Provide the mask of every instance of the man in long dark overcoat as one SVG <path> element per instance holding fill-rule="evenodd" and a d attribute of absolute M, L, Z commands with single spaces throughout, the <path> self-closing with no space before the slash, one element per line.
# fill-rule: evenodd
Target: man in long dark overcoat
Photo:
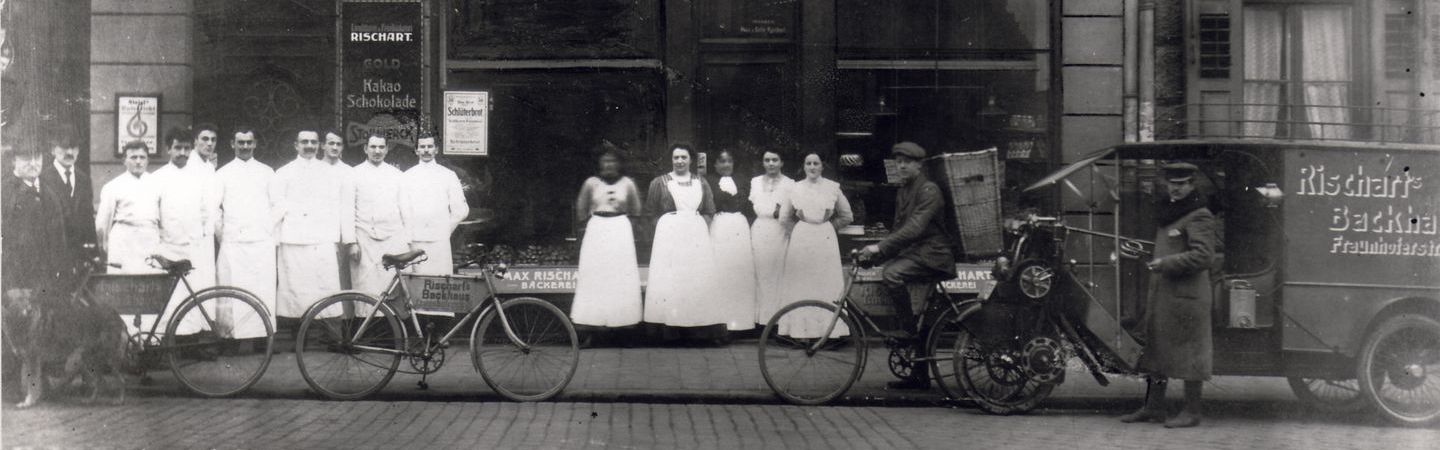
<path fill-rule="evenodd" d="M 1146 403 L 1141 409 L 1121 418 L 1125 422 L 1164 422 L 1167 428 L 1197 426 L 1200 420 L 1200 401 L 1203 382 L 1209 379 L 1212 369 L 1211 311 L 1212 300 L 1209 270 L 1214 253 L 1219 245 L 1215 232 L 1216 220 L 1203 196 L 1194 187 L 1193 178 L 1198 168 L 1190 163 L 1175 163 L 1164 166 L 1168 196 L 1158 204 L 1154 257 L 1147 265 L 1151 272 L 1148 305 L 1143 321 L 1147 341 L 1138 365 L 1148 378 Z M 1185 405 L 1179 414 L 1167 420 L 1164 405 L 1164 395 L 1169 377 L 1185 380 Z"/>

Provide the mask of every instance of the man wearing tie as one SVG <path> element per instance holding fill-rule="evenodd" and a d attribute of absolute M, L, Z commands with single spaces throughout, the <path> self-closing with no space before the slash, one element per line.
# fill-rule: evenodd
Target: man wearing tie
<path fill-rule="evenodd" d="M 65 225 L 67 265 L 78 267 L 77 263 L 86 257 L 85 245 L 96 243 L 95 231 L 92 227 L 95 214 L 93 200 L 92 181 L 87 172 L 77 166 L 79 146 L 70 135 L 62 132 L 54 132 L 43 139 L 44 149 L 49 151 L 53 157 L 51 164 L 45 165 L 40 175 L 40 183 L 43 188 L 58 194 L 61 201 L 61 207 L 67 219 Z"/>

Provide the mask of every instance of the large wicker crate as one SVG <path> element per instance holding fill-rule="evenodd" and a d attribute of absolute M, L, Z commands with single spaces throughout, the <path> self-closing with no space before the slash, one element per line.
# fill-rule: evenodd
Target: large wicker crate
<path fill-rule="evenodd" d="M 1003 180 L 1003 169 L 996 149 L 992 148 L 974 152 L 938 154 L 931 162 L 932 169 L 937 175 L 937 182 L 944 188 L 946 200 L 951 210 L 948 217 L 952 230 L 959 238 L 958 246 L 967 258 L 982 258 L 998 255 L 1003 252 L 1003 240 L 1000 193 Z"/>

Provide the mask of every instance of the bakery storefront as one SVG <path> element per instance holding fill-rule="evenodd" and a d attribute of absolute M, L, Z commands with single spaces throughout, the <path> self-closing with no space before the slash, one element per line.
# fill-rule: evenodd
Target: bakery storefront
<path fill-rule="evenodd" d="M 397 1 L 341 1 L 328 8 L 319 1 L 235 3 L 204 1 L 197 4 L 196 47 L 196 121 L 257 124 L 263 136 L 293 136 L 293 123 L 318 122 L 338 129 L 347 137 L 346 162 L 363 160 L 363 136 L 374 128 L 387 132 L 396 147 L 389 157 L 402 168 L 412 165 L 415 134 L 422 128 L 441 129 L 445 136 L 443 163 L 459 171 L 473 212 L 454 236 L 456 248 L 479 241 L 499 260 L 509 261 L 532 284 L 515 283 L 515 289 L 562 294 L 573 287 L 578 244 L 573 205 L 582 181 L 595 171 L 600 150 L 616 147 L 625 158 L 625 171 L 643 189 L 651 178 L 669 170 L 668 145 L 687 142 L 704 155 L 727 149 L 737 154 L 737 178 L 758 174 L 761 151 L 776 151 L 786 159 L 786 174 L 799 179 L 802 153 L 818 151 L 828 163 L 827 176 L 841 182 L 856 212 L 855 226 L 845 232 L 844 247 L 876 238 L 892 225 L 894 187 L 888 184 L 884 160 L 895 141 L 916 141 L 932 154 L 997 148 L 1007 190 L 1044 173 L 1057 153 L 1058 81 L 1054 75 L 1056 6 L 1046 0 L 837 0 L 820 2 L 609 0 L 401 0 Z M 283 138 L 257 150 L 260 160 L 279 165 L 293 154 Z M 649 236 L 642 232 L 637 240 L 642 267 L 648 259 Z M 1029 201 L 1010 189 L 1000 196 L 1013 208 Z"/>

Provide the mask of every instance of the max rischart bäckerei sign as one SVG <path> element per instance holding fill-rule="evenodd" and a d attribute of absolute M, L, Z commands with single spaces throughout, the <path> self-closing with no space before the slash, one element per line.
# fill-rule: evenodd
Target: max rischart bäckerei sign
<path fill-rule="evenodd" d="M 379 129 L 392 144 L 392 151 L 408 149 L 413 151 L 424 93 L 422 67 L 424 31 L 421 4 L 417 2 L 346 2 L 342 4 L 341 40 L 342 56 L 341 60 L 342 84 L 341 106 L 345 139 L 348 145 L 358 148 L 363 146 L 368 132 Z"/>

